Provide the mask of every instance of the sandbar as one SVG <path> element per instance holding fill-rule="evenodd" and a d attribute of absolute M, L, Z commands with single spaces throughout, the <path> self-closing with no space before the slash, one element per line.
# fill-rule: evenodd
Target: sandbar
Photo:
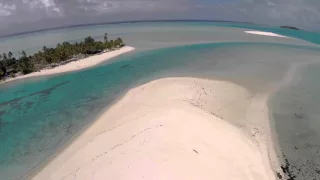
<path fill-rule="evenodd" d="M 241 107 L 250 95 L 247 90 L 235 84 L 223 81 L 192 78 L 167 78 L 155 80 L 130 90 L 117 102 L 103 112 L 95 122 L 32 178 L 36 180 L 48 179 L 53 180 L 70 180 L 74 179 L 81 180 L 103 180 L 107 179 L 130 180 L 150 179 L 155 180 L 171 179 L 180 180 L 210 180 L 214 179 L 225 180 L 235 179 L 240 180 L 249 180 L 253 179 L 266 180 L 274 180 L 275 176 L 266 153 L 262 151 L 260 146 L 238 127 L 224 120 L 228 115 L 229 108 Z M 207 103 L 212 103 L 212 109 L 216 108 L 220 111 L 211 112 L 202 107 Z M 201 96 L 207 96 L 211 98 L 204 102 Z M 255 116 L 250 117 L 256 120 Z"/>
<path fill-rule="evenodd" d="M 256 31 L 245 31 L 245 33 L 259 35 L 266 36 L 279 37 L 286 38 L 290 38 L 286 36 L 285 36 L 270 32 Z"/>

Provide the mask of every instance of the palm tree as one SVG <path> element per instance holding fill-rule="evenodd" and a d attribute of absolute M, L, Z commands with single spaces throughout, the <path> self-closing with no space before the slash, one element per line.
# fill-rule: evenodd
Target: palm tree
<path fill-rule="evenodd" d="M 0 60 L 0 76 L 2 76 L 6 74 L 6 68 L 2 62 Z"/>
<path fill-rule="evenodd" d="M 22 71 L 23 74 L 27 74 L 33 72 L 34 70 L 34 64 L 31 63 L 29 57 L 23 56 L 25 57 L 22 57 L 19 59 L 18 68 L 21 72 Z"/>
<path fill-rule="evenodd" d="M 104 40 L 106 44 L 108 41 L 108 34 L 106 32 L 104 35 Z"/>
<path fill-rule="evenodd" d="M 113 49 L 115 44 L 113 40 L 112 40 L 108 42 L 109 46 L 109 49 Z"/>
<path fill-rule="evenodd" d="M 48 48 L 45 46 L 43 46 L 43 51 L 46 52 L 48 51 Z"/>
<path fill-rule="evenodd" d="M 26 57 L 27 56 L 25 51 L 21 51 L 21 53 L 22 57 Z"/>
<path fill-rule="evenodd" d="M 10 50 L 8 54 L 8 59 L 12 59 L 13 54 L 12 53 Z"/>
<path fill-rule="evenodd" d="M 70 46 L 70 43 L 68 42 L 63 42 L 63 44 L 61 45 L 66 46 Z"/>
<path fill-rule="evenodd" d="M 125 46 L 124 45 L 123 40 L 122 39 L 118 37 L 115 41 L 114 43 L 117 48 Z"/>
<path fill-rule="evenodd" d="M 121 38 L 117 38 L 119 43 L 120 47 L 124 47 L 125 45 L 122 39 Z"/>
<path fill-rule="evenodd" d="M 2 58 L 3 56 L 3 60 L 7 60 L 8 59 L 6 53 L 3 53 Z"/>
<path fill-rule="evenodd" d="M 86 37 L 88 38 L 85 38 L 84 42 L 85 40 L 85 44 L 89 44 L 94 43 L 94 39 L 90 36 Z"/>

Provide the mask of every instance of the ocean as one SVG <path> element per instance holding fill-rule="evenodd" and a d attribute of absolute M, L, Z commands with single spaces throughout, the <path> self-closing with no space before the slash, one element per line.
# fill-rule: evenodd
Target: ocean
<path fill-rule="evenodd" d="M 319 154 L 320 146 L 319 138 L 320 128 L 319 114 L 320 88 L 317 78 L 320 74 L 320 35 L 316 33 L 253 25 L 209 22 L 140 22 L 78 27 L 33 33 L 0 39 L 0 51 L 5 52 L 11 50 L 15 55 L 24 49 L 28 54 L 36 52 L 44 46 L 51 47 L 64 41 L 74 42 L 80 40 L 89 35 L 97 39 L 103 38 L 103 34 L 107 32 L 111 38 L 119 36 L 129 45 L 135 47 L 136 51 L 122 55 L 98 66 L 80 71 L 45 77 L 34 78 L 0 85 L 0 179 L 9 180 L 24 179 L 26 175 L 44 164 L 60 150 L 75 138 L 98 117 L 101 113 L 125 94 L 129 89 L 159 78 L 170 77 L 196 77 L 209 79 L 230 81 L 244 87 L 250 91 L 252 95 L 266 93 L 270 97 L 268 103 L 270 118 L 274 123 L 281 150 L 278 155 L 285 158 L 290 165 L 290 172 L 298 179 L 320 179 L 320 158 Z M 282 38 L 253 35 L 244 33 L 248 29 L 270 31 L 294 38 Z"/>

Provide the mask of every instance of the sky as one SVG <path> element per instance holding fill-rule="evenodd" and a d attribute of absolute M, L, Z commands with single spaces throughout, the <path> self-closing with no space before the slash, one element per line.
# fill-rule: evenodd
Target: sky
<path fill-rule="evenodd" d="M 215 20 L 223 20 L 249 22 L 270 25 L 289 25 L 312 31 L 320 31 L 320 0 L 0 0 L 0 36 L 17 33 L 41 29 L 57 27 L 80 24 L 97 23 L 136 20 L 182 19 Z"/>

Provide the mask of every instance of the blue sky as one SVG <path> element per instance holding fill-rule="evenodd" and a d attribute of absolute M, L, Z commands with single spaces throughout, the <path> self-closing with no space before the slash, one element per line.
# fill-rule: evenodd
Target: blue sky
<path fill-rule="evenodd" d="M 244 21 L 262 24 L 277 25 L 292 25 L 309 30 L 320 30 L 320 0 L 0 0 L 0 36 L 7 34 L 46 28 L 76 24 L 105 22 L 131 20 L 173 19 L 195 19 L 218 20 Z"/>

